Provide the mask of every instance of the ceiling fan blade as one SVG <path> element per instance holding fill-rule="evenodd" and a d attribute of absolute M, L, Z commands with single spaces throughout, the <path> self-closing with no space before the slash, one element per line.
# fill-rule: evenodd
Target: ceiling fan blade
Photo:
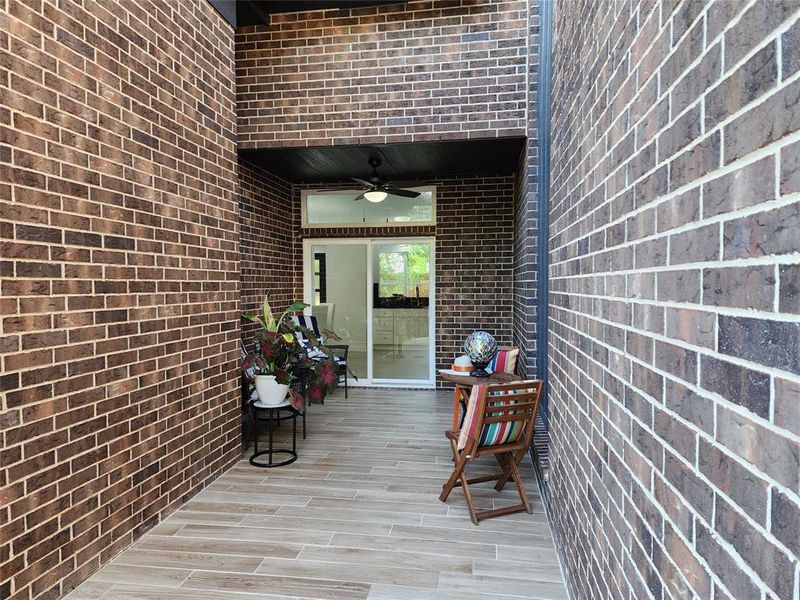
<path fill-rule="evenodd" d="M 387 193 L 392 195 L 397 196 L 408 198 L 416 198 L 421 195 L 421 192 L 391 187 L 393 186 L 386 186 L 381 189 Z"/>
<path fill-rule="evenodd" d="M 373 188 L 374 186 L 375 185 L 363 179 L 353 177 L 350 179 L 360 184 L 369 188 Z"/>
<path fill-rule="evenodd" d="M 353 201 L 357 201 L 365 199 L 365 197 L 363 193 L 353 199 Z"/>

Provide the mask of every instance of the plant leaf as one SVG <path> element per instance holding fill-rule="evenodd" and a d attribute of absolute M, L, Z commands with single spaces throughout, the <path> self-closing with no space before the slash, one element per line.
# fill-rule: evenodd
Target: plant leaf
<path fill-rule="evenodd" d="M 269 329 L 268 325 L 274 322 L 274 316 L 271 307 L 269 303 L 269 296 L 270 295 L 266 294 L 263 303 L 262 308 L 264 323 L 267 324 L 267 328 Z"/>
<path fill-rule="evenodd" d="M 288 313 L 298 312 L 303 310 L 310 305 L 301 301 L 295 301 L 289 306 L 287 308 L 285 312 Z"/>

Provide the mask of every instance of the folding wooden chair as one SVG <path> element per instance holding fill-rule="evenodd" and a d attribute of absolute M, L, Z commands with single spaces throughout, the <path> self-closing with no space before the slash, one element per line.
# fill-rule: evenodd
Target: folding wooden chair
<path fill-rule="evenodd" d="M 445 484 L 439 499 L 445 502 L 453 488 L 460 485 L 463 489 L 472 522 L 477 525 L 480 520 L 523 511 L 532 512 L 517 466 L 530 448 L 534 431 L 534 426 L 543 384 L 539 379 L 506 384 L 474 386 L 469 401 L 465 418 L 460 431 L 446 431 L 445 435 L 450 442 L 455 464 L 453 473 Z M 496 480 L 495 489 L 500 492 L 509 480 L 513 480 L 521 500 L 520 504 L 491 510 L 475 511 L 469 485 Z M 493 454 L 502 471 L 497 474 L 467 479 L 465 469 L 468 463 L 486 454 Z"/>

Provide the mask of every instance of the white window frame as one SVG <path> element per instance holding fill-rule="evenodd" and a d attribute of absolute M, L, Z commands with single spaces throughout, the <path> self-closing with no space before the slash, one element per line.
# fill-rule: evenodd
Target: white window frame
<path fill-rule="evenodd" d="M 312 223 L 308 223 L 307 204 L 307 198 L 308 194 L 319 195 L 340 195 L 352 192 L 354 198 L 363 193 L 364 189 L 345 189 L 321 192 L 312 189 L 302 189 L 301 194 L 301 226 L 305 229 L 346 228 L 403 227 L 436 226 L 436 218 L 437 192 L 435 184 L 426 186 L 415 186 L 407 189 L 424 192 L 431 192 L 432 201 L 431 212 L 431 219 L 427 221 L 410 221 L 381 223 L 375 222 Z"/>

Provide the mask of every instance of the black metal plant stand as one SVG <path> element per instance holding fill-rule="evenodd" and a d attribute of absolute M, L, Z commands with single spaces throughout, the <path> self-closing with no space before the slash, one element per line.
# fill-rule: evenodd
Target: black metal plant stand
<path fill-rule="evenodd" d="M 250 404 L 250 415 L 251 437 L 254 441 L 254 453 L 249 460 L 251 465 L 264 468 L 271 468 L 283 466 L 293 463 L 298 459 L 296 448 L 297 426 L 297 416 L 301 413 L 287 401 L 277 406 L 256 406 L 254 402 Z M 282 421 L 292 419 L 292 450 L 285 448 L 273 448 L 273 423 Z M 257 421 L 266 421 L 268 425 L 268 450 L 258 451 Z M 286 460 L 275 462 L 273 456 L 277 454 L 285 454 L 289 456 Z M 281 410 L 287 410 L 291 414 L 284 416 L 280 416 Z M 266 418 L 259 417 L 258 412 L 267 412 Z M 258 460 L 262 456 L 266 456 L 268 461 Z"/>

